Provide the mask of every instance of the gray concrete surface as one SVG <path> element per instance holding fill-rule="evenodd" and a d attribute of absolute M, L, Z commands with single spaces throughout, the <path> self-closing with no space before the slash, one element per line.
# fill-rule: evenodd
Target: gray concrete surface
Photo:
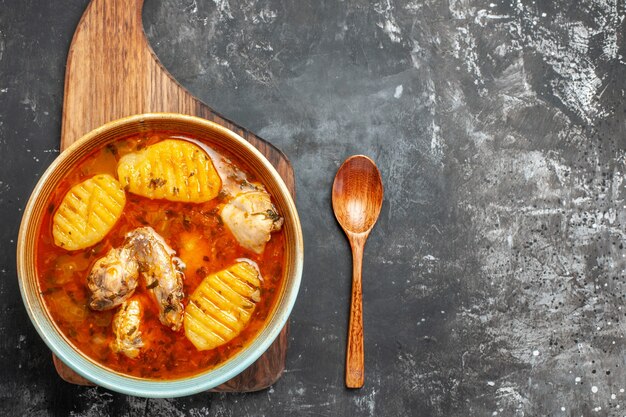
<path fill-rule="evenodd" d="M 624 246 L 626 148 L 624 119 L 626 6 L 617 0 L 545 1 L 518 0 L 256 1 L 145 0 L 144 26 L 154 50 L 176 79 L 212 107 L 278 146 L 289 156 L 295 168 L 306 252 L 302 290 L 293 313 L 286 373 L 273 388 L 256 394 L 204 394 L 180 399 L 148 400 L 59 382 L 46 349 L 27 318 L 17 287 L 14 253 L 21 212 L 36 181 L 58 152 L 64 65 L 71 37 L 87 1 L 0 1 L 0 241 L 0 408 L 4 415 L 53 416 L 168 416 L 338 416 L 623 416 L 626 408 Z M 347 156 L 362 152 L 379 163 L 387 193 L 381 217 L 368 242 L 364 267 L 366 386 L 359 391 L 347 391 L 342 382 L 351 267 L 348 244 L 334 219 L 330 203 L 330 189 L 336 169 Z"/>

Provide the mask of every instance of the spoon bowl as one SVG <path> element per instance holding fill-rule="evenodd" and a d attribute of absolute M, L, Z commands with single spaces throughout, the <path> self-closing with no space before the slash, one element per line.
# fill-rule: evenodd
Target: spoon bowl
<path fill-rule="evenodd" d="M 365 155 L 356 155 L 349 158 L 342 164 L 337 173 L 333 184 L 332 199 L 333 209 L 336 217 L 344 231 L 358 234 L 371 231 L 378 218 L 381 208 L 384 194 L 382 181 L 380 172 L 374 162 Z"/>
<path fill-rule="evenodd" d="M 348 342 L 346 354 L 346 386 L 350 388 L 361 388 L 364 383 L 364 360 L 363 337 L 362 308 L 362 261 L 364 248 L 367 237 L 377 221 L 382 205 L 384 193 L 381 175 L 375 163 L 365 155 L 356 155 L 347 159 L 340 167 L 335 177 L 332 190 L 332 200 L 333 210 L 338 221 L 345 233 L 350 243 L 353 257 L 353 269 L 351 303 Z"/>

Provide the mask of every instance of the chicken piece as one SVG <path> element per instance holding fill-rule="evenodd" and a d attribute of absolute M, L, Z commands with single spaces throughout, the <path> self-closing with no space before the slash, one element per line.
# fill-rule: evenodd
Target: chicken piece
<path fill-rule="evenodd" d="M 128 357 L 134 359 L 139 355 L 141 349 L 144 345 L 141 335 L 140 327 L 142 316 L 142 309 L 141 302 L 137 299 L 131 299 L 124 302 L 113 318 L 112 327 L 115 338 L 109 345 L 114 353 L 123 353 Z"/>
<path fill-rule="evenodd" d="M 184 309 L 182 302 L 184 296 L 183 289 L 184 271 L 185 265 L 179 258 L 175 256 L 176 252 L 165 242 L 163 238 L 150 227 L 141 227 L 127 234 L 124 247 L 133 251 L 141 273 L 146 281 L 146 287 L 152 294 L 158 303 L 159 311 L 159 318 L 162 323 L 175 331 L 179 330 L 182 325 Z"/>
<path fill-rule="evenodd" d="M 133 251 L 124 247 L 122 248 L 113 248 L 103 257 L 97 260 L 91 269 L 87 279 L 87 283 L 90 294 L 89 305 L 91 309 L 100 311 L 111 309 L 120 305 L 132 295 L 137 285 L 139 273 L 139 266 L 134 257 Z"/>
<path fill-rule="evenodd" d="M 264 186 L 261 183 L 248 181 L 248 177 L 240 168 L 235 165 L 228 159 L 222 157 L 213 159 L 217 160 L 216 167 L 222 179 L 223 178 L 221 192 L 226 195 L 233 197 L 244 192 L 262 190 L 264 190 Z"/>
<path fill-rule="evenodd" d="M 283 222 L 283 218 L 277 212 L 276 208 L 272 203 L 269 194 L 263 190 L 256 190 L 239 194 L 223 207 L 220 214 L 224 223 L 233 234 L 241 246 L 258 254 L 262 253 L 266 244 L 271 238 L 270 233 L 281 229 Z"/>

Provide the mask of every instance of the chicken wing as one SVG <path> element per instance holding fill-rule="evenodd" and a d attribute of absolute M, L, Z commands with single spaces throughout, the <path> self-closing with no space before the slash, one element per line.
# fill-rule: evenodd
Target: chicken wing
<path fill-rule="evenodd" d="M 130 358 L 136 358 L 139 354 L 141 349 L 144 345 L 141 335 L 140 327 L 142 316 L 142 309 L 141 302 L 135 298 L 124 302 L 114 316 L 112 324 L 113 331 L 115 338 L 111 343 L 111 348 L 114 353 L 122 353 Z"/>
<path fill-rule="evenodd" d="M 183 319 L 184 308 L 182 302 L 184 296 L 183 289 L 184 269 L 185 265 L 176 255 L 175 251 L 167 245 L 163 238 L 150 227 L 141 227 L 129 233 L 124 247 L 133 251 L 141 273 L 146 281 L 146 287 L 152 294 L 158 303 L 160 322 L 175 331 L 180 329 Z"/>
<path fill-rule="evenodd" d="M 91 309 L 100 311 L 114 308 L 121 304 L 132 295 L 137 285 L 139 273 L 139 266 L 134 257 L 133 251 L 125 247 L 120 248 L 113 248 L 103 257 L 97 260 L 93 266 L 87 278 L 87 283 L 90 294 L 89 305 Z"/>

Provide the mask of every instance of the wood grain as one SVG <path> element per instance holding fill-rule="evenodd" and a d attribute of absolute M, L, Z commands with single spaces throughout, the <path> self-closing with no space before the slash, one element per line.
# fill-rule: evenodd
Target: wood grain
<path fill-rule="evenodd" d="M 364 345 L 362 303 L 362 263 L 364 247 L 367 236 L 363 234 L 352 234 L 349 238 L 351 246 L 353 258 L 353 268 L 350 313 L 346 354 L 345 374 L 346 386 L 349 388 L 361 388 L 364 384 Z"/>
<path fill-rule="evenodd" d="M 384 192 L 381 175 L 374 162 L 369 158 L 363 155 L 356 155 L 347 159 L 338 170 L 332 187 L 332 200 L 333 210 L 350 243 L 353 260 L 351 303 L 346 355 L 345 378 L 347 388 L 361 388 L 364 384 L 364 353 L 362 299 L 362 264 L 364 247 L 368 236 L 377 221 L 382 205 Z"/>
<path fill-rule="evenodd" d="M 86 133 L 110 121 L 134 114 L 157 112 L 173 112 L 203 117 L 233 130 L 260 150 L 279 172 L 292 194 L 296 193 L 293 169 L 285 155 L 277 148 L 245 129 L 224 118 L 192 95 L 174 80 L 155 55 L 146 38 L 142 23 L 142 12 L 143 0 L 92 0 L 82 17 L 75 32 L 68 55 L 65 80 L 61 138 L 61 150 L 66 148 Z M 281 376 L 284 369 L 286 355 L 288 330 L 286 326 L 273 344 L 258 360 L 240 375 L 218 387 L 213 391 L 234 392 L 247 392 L 267 388 Z M 71 383 L 85 385 L 93 385 L 74 372 L 57 358 L 53 356 L 54 364 L 61 378 Z"/>

